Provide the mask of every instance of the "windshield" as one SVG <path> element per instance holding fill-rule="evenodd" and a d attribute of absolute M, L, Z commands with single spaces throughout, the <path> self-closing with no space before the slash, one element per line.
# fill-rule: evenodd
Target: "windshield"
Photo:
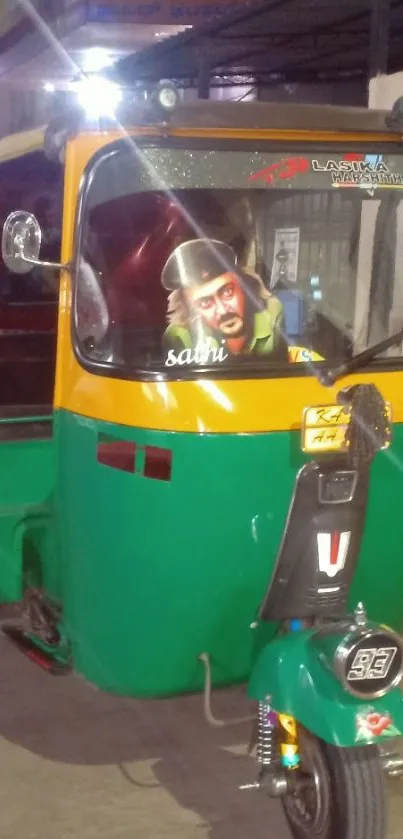
<path fill-rule="evenodd" d="M 75 334 L 80 353 L 104 371 L 113 368 L 129 378 L 146 371 L 168 375 L 198 375 L 202 369 L 245 375 L 280 372 L 291 363 L 313 360 L 339 363 L 403 326 L 402 237 L 403 158 L 399 155 L 305 151 L 289 153 L 223 149 L 137 148 L 116 144 L 96 159 L 89 172 L 83 194 L 76 251 L 78 259 L 75 305 Z M 402 356 L 400 345 L 384 353 L 393 360 Z"/>

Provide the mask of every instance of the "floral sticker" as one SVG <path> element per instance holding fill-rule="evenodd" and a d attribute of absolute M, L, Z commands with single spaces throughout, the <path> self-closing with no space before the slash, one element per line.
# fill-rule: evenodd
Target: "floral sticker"
<path fill-rule="evenodd" d="M 401 735 L 402 732 L 397 729 L 393 724 L 391 716 L 387 713 L 380 713 L 376 711 L 372 707 L 368 707 L 361 710 L 356 717 L 356 724 L 357 728 L 356 741 L 367 741 L 372 740 L 376 737 L 395 737 Z"/>

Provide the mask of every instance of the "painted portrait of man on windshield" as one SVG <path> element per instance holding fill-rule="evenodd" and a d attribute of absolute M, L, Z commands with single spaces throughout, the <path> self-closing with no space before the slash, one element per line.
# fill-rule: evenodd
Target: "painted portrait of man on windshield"
<path fill-rule="evenodd" d="M 162 284 L 169 293 L 168 302 L 168 325 L 164 337 L 165 362 L 167 366 L 197 363 L 221 362 L 236 357 L 250 355 L 271 355 L 277 359 L 288 361 L 287 343 L 284 338 L 284 315 L 282 305 L 278 298 L 267 290 L 259 276 L 238 268 L 235 251 L 227 244 L 216 240 L 198 239 L 184 242 L 175 249 L 167 260 L 162 273 Z"/>

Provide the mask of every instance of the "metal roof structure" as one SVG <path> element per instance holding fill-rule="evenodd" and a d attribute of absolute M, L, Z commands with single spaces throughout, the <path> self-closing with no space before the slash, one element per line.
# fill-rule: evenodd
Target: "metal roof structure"
<path fill-rule="evenodd" d="M 112 115 L 91 119 L 78 105 L 51 121 L 45 132 L 44 145 L 45 153 L 53 156 L 52 147 L 58 154 L 68 138 L 75 136 L 82 131 L 116 130 L 117 121 L 121 131 L 121 139 L 128 142 L 128 148 L 132 150 L 132 141 L 128 139 L 126 130 L 138 126 L 148 126 L 152 128 L 152 136 L 173 137 L 178 129 L 187 129 L 190 136 L 197 137 L 225 132 L 238 132 L 246 129 L 262 139 L 267 132 L 299 132 L 303 140 L 305 132 L 309 136 L 312 132 L 338 134 L 382 134 L 384 138 L 391 139 L 401 142 L 403 123 L 403 104 L 393 110 L 370 109 L 366 107 L 264 102 L 245 102 L 241 105 L 235 101 L 218 102 L 211 100 L 198 100 L 190 102 L 179 102 L 169 116 L 160 111 L 156 113 L 151 104 L 134 102 L 129 98 L 127 102 L 123 101 Z"/>
<path fill-rule="evenodd" d="M 225 83 L 234 84 L 239 77 L 245 85 L 245 76 L 254 77 L 257 84 L 290 83 L 333 81 L 343 79 L 367 79 L 379 72 L 392 72 L 403 69 L 403 0 L 265 0 L 246 3 L 242 11 L 219 16 L 213 23 L 186 31 L 123 59 L 114 66 L 113 74 L 122 84 L 169 78 L 185 86 L 198 86 L 201 97 L 206 87 Z"/>

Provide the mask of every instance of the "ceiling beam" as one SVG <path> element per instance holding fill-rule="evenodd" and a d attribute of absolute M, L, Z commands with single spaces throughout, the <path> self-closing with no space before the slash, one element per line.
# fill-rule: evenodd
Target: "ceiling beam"
<path fill-rule="evenodd" d="M 386 74 L 388 66 L 389 48 L 390 19 L 391 13 L 391 0 L 370 0 L 371 4 L 371 25 L 368 64 L 368 68 L 369 80 L 380 74 Z"/>
<path fill-rule="evenodd" d="M 350 51 L 357 47 L 357 37 L 352 35 L 348 38 L 345 34 L 336 33 L 323 48 L 316 38 L 307 40 L 311 41 L 308 46 L 302 36 L 292 44 L 294 50 L 293 55 L 294 57 L 296 48 L 300 46 L 302 52 L 315 53 L 304 60 L 306 64 L 316 61 L 323 55 L 324 57 L 346 51 Z M 224 61 L 231 64 L 266 54 L 272 45 L 264 42 L 257 46 L 253 44 L 224 58 Z M 280 69 L 283 67 L 291 68 L 295 66 L 300 66 L 301 59 L 305 58 L 303 54 L 299 59 L 288 61 L 286 55 L 278 56 L 275 61 L 270 62 L 270 57 L 268 54 L 268 63 L 273 69 Z M 216 59 L 211 66 L 215 67 L 222 64 L 223 58 L 216 53 Z M 337 40 L 338 36 L 342 43 L 338 44 L 332 51 L 330 48 L 331 42 Z M 367 46 L 368 42 L 368 37 L 363 37 L 360 46 Z"/>

